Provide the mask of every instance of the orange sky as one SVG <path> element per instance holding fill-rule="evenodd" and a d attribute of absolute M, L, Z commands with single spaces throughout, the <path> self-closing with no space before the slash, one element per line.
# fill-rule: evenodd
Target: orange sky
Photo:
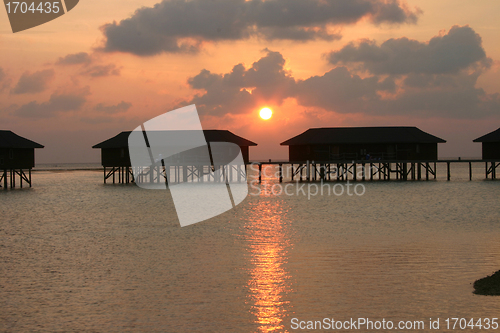
<path fill-rule="evenodd" d="M 45 149 L 37 151 L 37 163 L 65 163 L 98 162 L 100 154 L 90 147 L 124 130 L 132 130 L 144 121 L 184 104 L 216 99 L 213 105 L 201 106 L 197 104 L 204 128 L 228 129 L 259 144 L 251 149 L 250 159 L 285 159 L 288 153 L 279 143 L 312 127 L 343 126 L 373 126 L 398 125 L 417 126 L 448 141 L 439 147 L 441 157 L 480 157 L 480 145 L 471 143 L 473 139 L 500 127 L 500 76 L 499 72 L 500 48 L 498 44 L 500 3 L 492 1 L 473 3 L 469 1 L 407 1 L 396 4 L 419 17 L 416 23 L 378 23 L 368 14 L 350 23 L 330 23 L 325 25 L 328 33 L 341 35 L 341 39 L 325 40 L 318 37 L 305 41 L 266 37 L 268 25 L 285 20 L 277 15 L 257 24 L 257 32 L 244 37 L 211 39 L 209 35 L 178 38 L 198 43 L 198 53 L 173 53 L 165 50 L 153 55 L 140 55 L 124 50 L 106 52 L 101 49 L 106 43 L 103 25 L 131 17 L 140 7 L 153 7 L 159 0 L 136 1 L 132 0 L 110 1 L 82 0 L 71 12 L 49 23 L 15 34 L 11 32 L 6 12 L 0 9 L 0 129 L 8 129 L 45 145 Z M 257 84 L 259 93 L 248 97 L 256 107 L 234 106 L 240 100 L 220 94 L 217 87 L 195 89 L 187 81 L 206 69 L 215 77 L 220 74 L 229 74 L 237 64 L 243 64 L 247 79 Z M 395 54 L 404 54 L 402 37 L 423 48 L 423 57 L 394 58 L 391 63 L 370 62 L 373 56 L 385 50 L 381 44 L 392 38 L 397 42 Z M 262 59 L 268 60 L 281 69 L 275 76 L 252 65 Z M 434 101 L 428 109 L 415 107 L 415 96 L 424 96 Z M 258 118 L 259 108 L 270 106 L 275 113 L 269 121 Z M 272 80 L 283 74 L 291 82 L 285 93 Z M 77 64 L 63 64 L 66 56 L 85 52 Z M 184 28 L 178 28 L 179 34 L 189 35 L 191 16 L 187 16 Z M 408 77 L 426 81 L 424 86 L 410 86 Z M 390 91 L 380 87 L 385 78 L 396 85 Z M 371 53 L 363 53 L 360 44 L 364 41 L 371 46 Z M 453 42 L 451 27 L 458 25 L 460 34 Z M 474 48 L 485 51 L 485 56 L 467 55 Z M 469 32 L 477 34 L 481 41 L 472 38 L 462 41 Z M 343 67 L 348 76 L 345 82 L 338 82 Z M 438 49 L 427 42 L 437 36 Z M 288 26 L 278 32 L 288 34 L 292 28 Z M 392 3 L 384 0 L 366 0 L 375 3 Z M 348 44 L 352 43 L 352 54 L 345 51 Z M 399 64 L 406 69 L 393 74 Z M 464 101 L 456 101 L 452 96 L 464 96 Z M 313 23 L 307 29 L 322 30 Z M 448 64 L 456 62 L 456 66 L 444 71 Z M 282 66 L 276 62 L 281 57 L 285 60 Z M 467 104 L 461 112 L 456 108 Z M 255 20 L 265 19 L 256 14 Z"/>

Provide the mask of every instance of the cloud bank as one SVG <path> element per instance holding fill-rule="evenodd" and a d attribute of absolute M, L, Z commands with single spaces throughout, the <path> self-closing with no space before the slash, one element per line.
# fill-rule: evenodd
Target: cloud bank
<path fill-rule="evenodd" d="M 330 63 L 335 65 L 341 63 L 346 64 L 359 63 L 366 70 L 374 74 L 388 74 L 392 75 L 411 74 L 435 74 L 456 73 L 476 63 L 482 67 L 489 67 L 491 59 L 487 58 L 482 45 L 481 37 L 469 26 L 453 26 L 446 35 L 433 37 L 429 42 L 421 42 L 406 38 L 390 39 L 378 46 L 375 41 L 365 40 L 357 44 L 350 43 L 338 51 L 330 52 L 327 56 Z"/>
<path fill-rule="evenodd" d="M 330 27 L 352 24 L 364 19 L 369 19 L 375 24 L 387 23 L 391 24 L 416 23 L 420 13 L 419 9 L 411 10 L 403 0 L 269 0 L 190 0 L 163 0 L 152 8 L 146 7 L 140 8 L 129 18 L 101 26 L 104 37 L 104 45 L 101 49 L 108 52 L 126 52 L 141 56 L 149 56 L 163 53 L 196 52 L 200 50 L 202 41 L 242 40 L 251 37 L 257 37 L 269 40 L 290 40 L 299 41 L 340 39 L 340 35 L 330 31 Z"/>
<path fill-rule="evenodd" d="M 322 75 L 313 76 L 304 80 L 296 80 L 291 73 L 285 70 L 285 58 L 278 52 L 266 51 L 266 55 L 247 69 L 241 64 L 235 65 L 230 73 L 216 74 L 205 69 L 187 81 L 190 87 L 203 91 L 185 103 L 196 104 L 201 114 L 220 116 L 228 114 L 248 113 L 266 104 L 280 105 L 286 98 L 294 98 L 299 105 L 340 113 L 357 113 L 377 115 L 409 115 L 418 117 L 481 118 L 500 114 L 500 94 L 489 94 L 476 86 L 478 77 L 490 67 L 491 61 L 486 55 L 479 36 L 468 26 L 461 27 L 455 26 L 446 34 L 434 37 L 426 43 L 405 38 L 388 40 L 379 46 L 373 41 L 363 41 L 357 45 L 350 44 L 339 50 L 329 53 L 327 58 L 335 67 Z"/>

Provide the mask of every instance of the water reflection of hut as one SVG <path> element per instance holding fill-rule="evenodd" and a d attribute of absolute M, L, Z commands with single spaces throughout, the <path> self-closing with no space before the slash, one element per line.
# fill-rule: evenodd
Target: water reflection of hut
<path fill-rule="evenodd" d="M 31 170 L 35 165 L 35 149 L 40 148 L 44 148 L 44 146 L 16 134 L 8 130 L 0 130 L 0 187 L 4 186 L 5 190 L 10 184 L 10 188 L 14 188 L 16 185 L 16 178 L 19 177 L 20 188 L 23 188 L 23 181 L 27 183 L 31 188 Z"/>

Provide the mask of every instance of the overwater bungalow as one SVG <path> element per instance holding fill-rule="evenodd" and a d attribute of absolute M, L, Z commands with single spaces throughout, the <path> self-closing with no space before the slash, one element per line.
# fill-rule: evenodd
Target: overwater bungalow
<path fill-rule="evenodd" d="M 114 183 L 117 176 L 119 183 L 130 183 L 133 179 L 133 173 L 131 167 L 130 155 L 128 145 L 128 139 L 131 131 L 125 131 L 92 147 L 96 149 L 101 149 L 101 162 L 104 169 L 104 182 L 111 177 Z M 227 130 L 204 130 L 204 135 L 206 140 L 209 144 L 213 142 L 226 142 L 233 143 L 240 147 L 243 159 L 245 164 L 249 164 L 249 147 L 258 145 L 256 143 L 239 136 Z M 177 131 L 170 131 L 170 133 L 164 133 L 164 137 L 168 137 Z M 108 173 L 106 168 L 112 168 Z M 187 132 L 185 131 L 178 131 L 180 132 Z"/>
<path fill-rule="evenodd" d="M 363 160 L 388 160 L 397 161 L 438 160 L 438 143 L 445 143 L 446 141 L 423 131 L 415 127 L 333 127 L 329 128 L 312 128 L 280 144 L 284 146 L 289 146 L 289 162 L 322 161 Z"/>
<path fill-rule="evenodd" d="M 500 160 L 500 127 L 499 129 L 473 140 L 473 142 L 478 142 L 482 143 L 482 160 Z"/>
<path fill-rule="evenodd" d="M 31 188 L 32 183 L 31 178 L 31 171 L 35 164 L 35 149 L 44 148 L 44 146 L 28 139 L 18 135 L 9 130 L 0 130 L 0 187 L 7 189 L 10 185 L 10 189 L 16 187 L 16 178 L 19 178 L 19 186 L 23 188 L 23 181 L 27 183 Z"/>

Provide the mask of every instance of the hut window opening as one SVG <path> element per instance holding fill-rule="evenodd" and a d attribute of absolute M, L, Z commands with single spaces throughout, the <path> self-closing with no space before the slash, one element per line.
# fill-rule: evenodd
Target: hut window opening
<path fill-rule="evenodd" d="M 122 158 L 124 158 L 125 154 L 123 147 L 120 152 L 121 159 Z"/>
<path fill-rule="evenodd" d="M 4 163 L 4 157 L 2 157 L 4 156 L 0 157 L 0 165 L 3 165 Z"/>
<path fill-rule="evenodd" d="M 416 153 L 420 153 L 420 147 L 418 143 L 416 146 Z"/>
<path fill-rule="evenodd" d="M 9 152 L 9 158 L 12 159 L 14 158 L 14 153 L 13 149 L 10 149 Z"/>

